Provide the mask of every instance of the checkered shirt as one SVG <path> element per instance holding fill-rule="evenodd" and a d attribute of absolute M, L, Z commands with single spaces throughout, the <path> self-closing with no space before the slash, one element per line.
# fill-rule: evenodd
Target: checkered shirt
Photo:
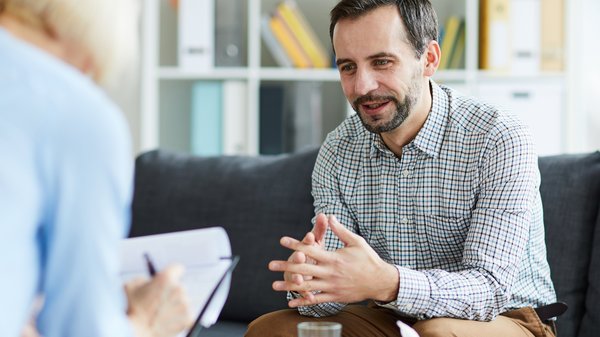
<path fill-rule="evenodd" d="M 508 310 L 529 306 L 535 307 L 556 301 L 546 256 L 541 198 L 539 192 L 540 178 L 534 144 L 529 131 L 515 117 L 431 81 L 433 104 L 426 122 L 413 141 L 403 147 L 401 158 L 397 158 L 385 145 L 379 135 L 366 131 L 356 113 L 329 134 L 321 149 L 313 173 L 313 192 L 316 213 L 335 215 L 347 228 L 363 237 L 383 260 L 396 266 L 399 273 L 399 292 L 396 300 L 383 305 L 397 310 L 400 314 L 417 318 L 448 317 L 487 321 Z M 337 313 L 345 305 L 340 303 L 325 303 L 299 308 L 301 314 L 311 316 L 327 316 Z M 329 229 L 325 239 L 326 249 L 332 251 L 344 246 Z"/>

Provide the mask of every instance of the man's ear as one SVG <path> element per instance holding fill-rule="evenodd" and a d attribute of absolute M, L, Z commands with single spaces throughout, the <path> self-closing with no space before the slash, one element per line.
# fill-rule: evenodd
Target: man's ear
<path fill-rule="evenodd" d="M 441 50 L 440 46 L 438 42 L 432 39 L 428 44 L 426 49 L 422 57 L 424 58 L 423 63 L 424 61 L 424 75 L 430 77 L 434 75 L 439 66 L 441 56 Z"/>

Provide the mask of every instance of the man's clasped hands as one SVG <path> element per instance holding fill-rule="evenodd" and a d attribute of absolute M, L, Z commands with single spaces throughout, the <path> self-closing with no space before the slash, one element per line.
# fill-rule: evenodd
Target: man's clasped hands
<path fill-rule="evenodd" d="M 352 232 L 343 225 L 332 215 L 318 214 L 312 231 L 306 234 L 301 241 L 285 236 L 280 239 L 281 245 L 293 251 L 287 261 L 274 260 L 269 263 L 270 271 L 284 272 L 284 280 L 273 282 L 273 289 L 277 291 L 290 291 L 299 295 L 287 303 L 291 307 L 306 306 L 326 302 L 354 303 L 369 299 L 385 302 L 390 302 L 397 298 L 399 282 L 398 271 L 395 266 L 383 260 L 367 243 L 363 237 Z M 329 228 L 342 244 L 338 249 L 330 251 L 325 249 L 325 236 Z"/>

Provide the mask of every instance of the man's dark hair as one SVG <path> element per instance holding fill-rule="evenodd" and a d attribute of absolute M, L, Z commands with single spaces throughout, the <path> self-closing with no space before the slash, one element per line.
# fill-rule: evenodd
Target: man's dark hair
<path fill-rule="evenodd" d="M 330 37 L 333 47 L 333 35 L 334 27 L 340 19 L 350 18 L 351 19 L 357 18 L 379 7 L 393 5 L 397 8 L 406 30 L 408 42 L 413 46 L 417 57 L 421 57 L 430 41 L 438 39 L 438 26 L 437 17 L 430 0 L 342 0 L 330 11 Z"/>

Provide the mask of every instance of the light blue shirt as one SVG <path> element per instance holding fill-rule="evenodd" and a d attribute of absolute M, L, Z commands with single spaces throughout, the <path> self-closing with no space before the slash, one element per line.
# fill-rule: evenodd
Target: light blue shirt
<path fill-rule="evenodd" d="M 17 337 L 29 317 L 32 303 L 37 293 L 45 296 L 45 304 L 37 319 L 39 332 L 45 337 L 131 336 L 133 332 L 126 317 L 126 301 L 119 275 L 118 244 L 128 231 L 132 184 L 132 158 L 126 123 L 118 110 L 92 81 L 67 64 L 32 46 L 16 39 L 5 30 L 0 30 L 0 274 L 0 336 Z"/>

